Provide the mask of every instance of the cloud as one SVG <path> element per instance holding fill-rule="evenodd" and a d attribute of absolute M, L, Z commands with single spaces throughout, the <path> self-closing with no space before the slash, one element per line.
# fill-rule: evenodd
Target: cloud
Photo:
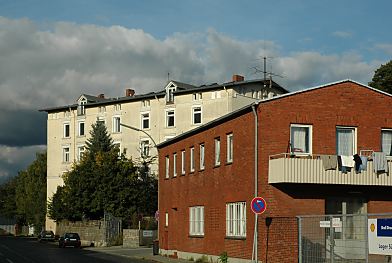
<path fill-rule="evenodd" d="M 334 36 L 340 38 L 351 38 L 353 34 L 351 32 L 341 31 L 336 31 L 331 34 Z"/>
<path fill-rule="evenodd" d="M 45 151 L 47 146 L 43 145 L 40 145 L 24 147 L 11 147 L 3 145 L 0 145 L 0 184 L 4 182 L 10 178 L 16 176 L 18 172 L 27 168 L 32 162 L 35 158 L 35 153 Z"/>
<path fill-rule="evenodd" d="M 381 50 L 387 54 L 390 55 L 392 55 L 392 44 L 382 43 L 384 44 L 377 44 L 376 43 L 375 48 Z"/>
<path fill-rule="evenodd" d="M 45 113 L 37 113 L 38 109 L 54 106 L 68 105 L 74 103 L 81 93 L 96 95 L 102 93 L 109 97 L 124 96 L 124 88 L 133 88 L 139 94 L 163 89 L 169 72 L 172 79 L 197 85 L 215 82 L 222 83 L 230 80 L 232 74 L 243 74 L 247 79 L 262 78 L 262 74 L 255 72 L 254 67 L 263 68 L 262 56 L 269 56 L 267 70 L 285 76 L 274 80 L 290 90 L 295 90 L 347 78 L 351 78 L 364 83 L 369 81 L 375 69 L 379 67 L 383 61 L 366 62 L 355 52 L 336 54 L 323 54 L 316 52 L 301 52 L 285 54 L 279 43 L 263 39 L 257 40 L 239 40 L 211 29 L 204 32 L 174 33 L 163 39 L 159 39 L 140 29 L 131 29 L 120 26 L 111 26 L 83 25 L 65 22 L 42 25 L 27 19 L 10 19 L 0 16 L 0 128 L 0 144 L 20 152 L 20 163 L 33 159 L 34 153 L 23 146 L 36 147 L 46 142 L 46 128 Z M 3 160 L 0 164 L 0 172 L 3 176 L 16 167 Z M 377 47 L 391 53 L 391 45 L 380 45 Z M 335 36 L 345 37 L 351 36 L 346 32 L 334 32 Z"/>

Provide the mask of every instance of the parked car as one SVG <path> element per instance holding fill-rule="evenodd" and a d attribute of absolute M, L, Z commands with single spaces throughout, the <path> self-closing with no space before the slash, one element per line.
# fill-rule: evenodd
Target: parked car
<path fill-rule="evenodd" d="M 50 231 L 44 230 L 43 231 L 42 230 L 38 236 L 38 240 L 39 242 L 48 241 L 54 242 L 55 240 L 55 236 L 53 232 L 54 231 Z"/>
<path fill-rule="evenodd" d="M 60 237 L 59 240 L 59 248 L 64 248 L 68 246 L 71 246 L 76 248 L 80 248 L 81 247 L 81 243 L 80 236 L 77 234 L 79 233 L 66 233 Z"/>

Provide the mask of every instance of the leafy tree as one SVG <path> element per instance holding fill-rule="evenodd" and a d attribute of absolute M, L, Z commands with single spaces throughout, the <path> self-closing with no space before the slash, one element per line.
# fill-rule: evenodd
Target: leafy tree
<path fill-rule="evenodd" d="M 390 61 L 384 65 L 382 65 L 376 70 L 372 80 L 368 85 L 375 88 L 386 92 L 392 94 L 392 60 Z"/>
<path fill-rule="evenodd" d="M 157 196 L 157 180 L 148 175 L 146 168 L 142 168 L 134 164 L 132 160 L 126 158 L 124 154 L 119 155 L 119 149 L 113 145 L 112 140 L 108 134 L 104 125 L 98 123 L 92 126 L 91 137 L 87 142 L 86 153 L 79 163 L 74 164 L 73 169 L 64 175 L 64 187 L 59 187 L 48 206 L 49 210 L 49 216 L 56 221 L 61 220 L 65 218 L 69 220 L 92 219 L 99 219 L 103 217 L 105 212 L 109 212 L 116 216 L 124 218 L 129 218 L 136 213 L 150 213 L 151 207 L 155 207 L 152 213 L 155 212 L 156 206 L 155 201 L 158 199 L 152 196 Z M 152 201 L 155 205 L 146 205 Z"/>
<path fill-rule="evenodd" d="M 12 178 L 14 179 L 11 179 L 7 182 L 1 185 L 0 186 L 0 215 L 7 218 L 15 218 L 16 216 L 16 204 L 15 200 L 16 182 L 16 178 Z"/>
<path fill-rule="evenodd" d="M 36 153 L 36 159 L 26 170 L 19 172 L 16 181 L 15 199 L 16 205 L 16 211 L 19 221 L 24 221 L 28 224 L 32 224 L 38 227 L 38 228 L 44 226 L 46 213 L 46 202 L 47 158 L 46 152 L 44 153 Z"/>

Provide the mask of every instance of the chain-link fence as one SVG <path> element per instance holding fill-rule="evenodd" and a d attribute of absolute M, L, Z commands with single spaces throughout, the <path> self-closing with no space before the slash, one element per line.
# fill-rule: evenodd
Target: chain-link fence
<path fill-rule="evenodd" d="M 372 222 L 372 219 L 376 220 L 392 218 L 392 214 L 353 214 L 349 215 L 331 215 L 309 216 L 298 216 L 299 245 L 299 263 L 363 263 L 372 263 L 391 262 L 391 256 L 386 253 L 369 254 L 368 222 Z"/>

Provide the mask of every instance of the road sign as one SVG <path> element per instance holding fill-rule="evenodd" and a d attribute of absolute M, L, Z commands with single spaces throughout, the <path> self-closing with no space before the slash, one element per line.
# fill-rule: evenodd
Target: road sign
<path fill-rule="evenodd" d="M 256 214 L 261 214 L 265 212 L 266 210 L 266 201 L 261 197 L 256 197 L 252 199 L 251 204 L 251 210 Z"/>

